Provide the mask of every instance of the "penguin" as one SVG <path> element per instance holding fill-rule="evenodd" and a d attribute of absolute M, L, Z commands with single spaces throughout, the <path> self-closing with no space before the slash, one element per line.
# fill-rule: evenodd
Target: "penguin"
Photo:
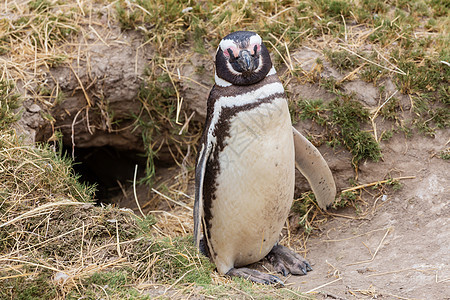
<path fill-rule="evenodd" d="M 257 283 L 270 284 L 283 283 L 278 277 L 245 267 L 266 257 L 276 271 L 284 275 L 305 275 L 312 270 L 310 264 L 300 255 L 278 243 L 279 237 L 293 202 L 296 166 L 307 179 L 316 197 L 319 207 L 325 209 L 335 200 L 336 188 L 331 171 L 318 150 L 292 126 L 285 91 L 272 64 L 268 50 L 257 33 L 246 31 L 236 31 L 224 37 L 218 47 L 215 59 L 215 83 L 210 92 L 207 102 L 207 113 L 195 168 L 194 237 L 195 245 L 214 262 L 219 273 L 231 276 L 243 277 Z"/>

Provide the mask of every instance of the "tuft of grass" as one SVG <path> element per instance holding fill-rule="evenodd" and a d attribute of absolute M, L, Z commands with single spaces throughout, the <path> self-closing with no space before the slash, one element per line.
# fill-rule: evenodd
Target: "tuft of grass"
<path fill-rule="evenodd" d="M 84 284 L 89 285 L 96 284 L 94 285 L 105 286 L 107 285 L 110 288 L 114 289 L 125 285 L 128 283 L 128 274 L 124 271 L 111 271 L 107 272 L 97 272 L 93 274 L 89 277 L 85 279 Z"/>
<path fill-rule="evenodd" d="M 348 192 L 341 193 L 339 196 L 337 201 L 333 204 L 333 208 L 341 208 L 345 207 L 352 206 L 356 207 L 356 200 L 357 202 L 359 196 L 359 192 L 357 191 L 346 191 Z"/>
<path fill-rule="evenodd" d="M 180 44 L 187 39 L 191 28 L 197 36 L 205 32 L 197 26 L 192 26 L 192 18 L 198 18 L 193 13 L 188 10 L 183 10 L 191 6 L 190 1 L 164 0 L 158 0 L 154 1 L 146 0 L 134 0 L 130 1 L 120 0 L 115 5 L 119 23 L 124 30 L 135 29 L 140 29 L 146 35 L 147 39 L 157 45 L 157 49 L 163 52 Z M 200 6 L 198 5 L 193 8 L 195 12 L 199 13 Z"/>
<path fill-rule="evenodd" d="M 28 7 L 32 10 L 37 12 L 41 12 L 45 11 L 50 8 L 51 8 L 51 2 L 47 0 L 33 0 L 28 3 Z"/>
<path fill-rule="evenodd" d="M 156 137 L 161 135 L 172 136 L 171 132 L 167 132 L 166 126 L 160 126 L 168 120 L 172 126 L 174 121 L 175 106 L 173 106 L 171 97 L 175 94 L 171 87 L 167 87 L 163 88 L 158 85 L 157 81 L 149 81 L 149 85 L 142 85 L 137 96 L 143 104 L 143 112 L 145 108 L 146 114 L 134 116 L 138 122 L 135 128 L 140 130 L 146 153 L 145 154 L 147 159 L 146 164 L 146 175 L 144 181 L 148 183 L 151 183 L 155 174 L 155 162 L 159 150 L 162 146 L 161 142 L 165 140 L 159 140 L 159 145 L 157 144 Z"/>
<path fill-rule="evenodd" d="M 334 51 L 326 49 L 324 49 L 324 53 L 327 58 L 331 61 L 332 65 L 333 65 L 338 68 L 341 72 L 345 70 L 350 70 L 355 68 L 359 65 L 360 61 L 360 60 L 357 56 L 347 52 L 348 51 L 341 50 L 343 51 Z"/>
<path fill-rule="evenodd" d="M 360 78 L 365 81 L 367 82 L 371 82 L 375 85 L 377 85 L 378 81 L 382 78 L 386 76 L 389 72 L 385 69 L 381 67 L 371 63 L 369 63 L 364 65 L 359 73 Z M 372 61 L 376 61 L 378 60 L 377 56 L 373 53 L 369 55 L 366 54 L 365 56 Z"/>
<path fill-rule="evenodd" d="M 394 131 L 392 130 L 387 130 L 383 132 L 380 137 L 380 140 L 385 141 L 386 141 L 392 138 L 394 134 Z"/>
<path fill-rule="evenodd" d="M 418 50 L 409 52 L 398 50 L 393 53 L 394 58 L 398 60 L 399 68 L 403 70 L 406 74 L 395 74 L 394 80 L 401 92 L 407 94 L 426 94 L 434 98 L 439 95 L 434 92 L 441 90 L 441 86 L 448 87 L 448 81 L 450 78 L 450 68 L 442 62 L 450 59 L 450 54 L 443 52 L 437 57 L 431 58 L 426 56 L 423 50 Z M 448 103 L 449 99 L 447 96 L 440 100 L 444 103 Z M 415 63 L 418 61 L 422 62 L 419 64 Z"/>
<path fill-rule="evenodd" d="M 141 130 L 142 139 L 145 147 L 147 161 L 146 162 L 146 175 L 143 182 L 151 183 L 156 170 L 155 163 L 158 153 L 166 139 L 161 139 L 157 140 L 157 137 L 163 136 L 167 138 L 175 137 L 175 132 L 176 128 L 174 128 L 175 120 L 175 111 L 176 107 L 172 104 L 172 97 L 175 93 L 171 87 L 160 87 L 157 82 L 149 81 L 149 84 L 141 86 L 138 96 L 139 100 L 143 103 L 143 112 L 145 108 L 146 114 L 137 116 L 134 116 L 138 122 L 135 129 Z M 166 122 L 169 122 L 171 126 L 167 127 L 162 125 Z"/>
<path fill-rule="evenodd" d="M 20 118 L 20 112 L 17 112 L 17 110 L 20 106 L 21 101 L 19 95 L 14 92 L 14 84 L 10 81 L 4 80 L 0 80 L 0 131 L 4 131 L 12 127 L 9 127 Z"/>
<path fill-rule="evenodd" d="M 398 120 L 400 111 L 401 109 L 399 99 L 393 97 L 386 103 L 380 111 L 379 113 L 384 119 L 389 120 L 394 120 L 392 121 Z"/>
<path fill-rule="evenodd" d="M 293 212 L 301 217 L 298 223 L 304 230 L 305 234 L 310 234 L 314 228 L 312 224 L 314 212 L 313 208 L 318 206 L 314 194 L 310 191 L 301 194 L 299 198 L 294 200 L 291 210 Z"/>
<path fill-rule="evenodd" d="M 319 82 L 319 86 L 323 87 L 326 90 L 331 93 L 335 94 L 339 94 L 338 91 L 338 90 L 340 86 L 335 77 L 331 76 L 329 77 L 322 77 Z"/>
<path fill-rule="evenodd" d="M 340 132 L 337 137 L 342 140 L 343 144 L 353 155 L 352 164 L 356 167 L 361 160 L 366 159 L 370 159 L 377 162 L 381 156 L 381 150 L 378 143 L 374 139 L 373 135 L 366 131 L 361 131 L 361 122 L 369 122 L 369 112 L 363 107 L 361 103 L 352 100 L 346 101 L 341 101 L 336 99 L 330 103 L 329 107 L 332 112 L 332 116 L 331 118 L 333 126 L 336 126 L 340 128 Z"/>
<path fill-rule="evenodd" d="M 444 129 L 450 127 L 450 110 L 446 107 L 440 107 L 441 104 L 432 102 L 428 94 L 422 94 L 422 96 L 411 96 L 411 98 L 413 105 L 412 111 L 415 113 L 416 117 L 411 122 L 413 127 L 419 130 L 423 134 L 431 136 L 434 136 L 436 129 Z"/>
<path fill-rule="evenodd" d="M 28 277 L 20 277 L 16 279 L 2 279 L 0 282 L 0 299 L 15 299 L 22 300 L 43 299 L 47 300 L 56 299 L 58 295 L 58 289 L 55 285 L 51 284 L 52 280 L 52 272 L 46 270 L 42 272 L 32 280 Z M 26 268 L 25 272 L 33 272 L 32 268 Z"/>
<path fill-rule="evenodd" d="M 446 148 L 448 149 L 443 150 L 439 153 L 439 157 L 444 160 L 450 160 L 450 148 Z"/>
<path fill-rule="evenodd" d="M 369 12 L 373 14 L 381 14 L 386 13 L 388 8 L 385 2 L 381 1 L 373 0 L 364 0 L 360 1 L 361 6 L 360 9 Z"/>
<path fill-rule="evenodd" d="M 21 139 L 14 135 L 1 132 L 0 147 L 0 164 L 4 170 L 16 170 L 13 173 L 7 172 L 0 178 L 1 190 L 7 197 L 1 200 L 10 199 L 2 205 L 3 210 L 12 205 L 9 201 L 23 195 L 33 196 L 31 201 L 18 204 L 14 204 L 16 210 L 21 209 L 26 210 L 38 203 L 45 203 L 53 199 L 68 195 L 69 197 L 78 201 L 87 202 L 92 201 L 95 190 L 95 187 L 85 185 L 78 182 L 78 176 L 74 174 L 71 158 L 63 157 L 52 151 L 48 145 L 23 145 Z"/>
<path fill-rule="evenodd" d="M 214 265 L 210 262 L 208 258 L 198 253 L 198 251 L 193 244 L 192 236 L 185 236 L 185 237 L 170 239 L 168 238 L 156 241 L 149 249 L 149 253 L 155 253 L 159 256 L 159 260 L 153 267 L 151 271 L 154 280 L 164 283 L 172 283 L 176 281 L 180 283 L 195 283 L 199 285 L 206 285 L 211 283 L 211 277 L 210 275 L 214 268 Z"/>
<path fill-rule="evenodd" d="M 147 215 L 141 219 L 137 219 L 136 222 L 139 227 L 143 233 L 151 232 L 153 225 L 155 225 L 157 223 L 157 219 L 152 215 Z"/>
<path fill-rule="evenodd" d="M 359 102 L 349 99 L 340 99 L 338 98 L 325 105 L 322 100 L 301 100 L 297 102 L 298 113 L 301 120 L 309 119 L 326 129 L 330 144 L 334 146 L 343 145 L 353 156 L 352 163 L 355 168 L 360 161 L 366 159 L 370 159 L 376 162 L 381 156 L 381 150 L 379 144 L 375 141 L 374 136 L 370 133 L 361 129 L 361 124 L 369 121 L 369 112 Z"/>
<path fill-rule="evenodd" d="M 385 183 L 389 186 L 391 186 L 394 191 L 396 191 L 400 190 L 403 186 L 400 182 L 399 180 L 389 179 L 387 183 Z"/>
<path fill-rule="evenodd" d="M 139 291 L 129 286 L 131 280 L 127 271 L 122 269 L 118 270 L 101 272 L 97 272 L 81 281 L 83 287 L 82 291 L 75 289 L 71 290 L 66 297 L 66 299 L 73 299 L 73 300 L 82 298 L 95 299 L 100 299 L 106 295 L 108 298 L 112 297 L 112 299 L 153 299 L 150 295 L 141 294 Z"/>
<path fill-rule="evenodd" d="M 320 12 L 320 16 L 325 18 L 329 18 L 340 17 L 342 14 L 345 18 L 350 16 L 350 5 L 347 1 L 333 0 L 313 0 L 311 1 L 313 8 L 314 8 Z"/>
<path fill-rule="evenodd" d="M 300 111 L 299 114 L 301 120 L 309 119 L 314 121 L 321 126 L 326 126 L 328 121 L 327 108 L 326 104 L 324 104 L 322 100 L 308 100 L 306 99 L 297 103 L 297 106 Z"/>

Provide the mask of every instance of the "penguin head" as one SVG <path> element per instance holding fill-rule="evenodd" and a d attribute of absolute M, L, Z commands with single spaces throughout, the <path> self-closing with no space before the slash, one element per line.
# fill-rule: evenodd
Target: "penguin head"
<path fill-rule="evenodd" d="M 268 50 L 264 45 L 260 36 L 254 32 L 246 31 L 236 31 L 223 38 L 218 47 L 216 55 L 216 74 L 219 78 L 228 82 L 234 85 L 248 85 L 256 83 L 264 79 L 271 68 L 272 64 Z"/>

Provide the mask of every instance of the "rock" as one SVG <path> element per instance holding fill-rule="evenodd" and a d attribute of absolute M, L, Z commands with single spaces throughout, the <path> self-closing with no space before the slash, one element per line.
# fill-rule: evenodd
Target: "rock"
<path fill-rule="evenodd" d="M 27 107 L 27 109 L 29 112 L 36 113 L 40 112 L 41 110 L 40 106 L 36 104 L 32 104 L 31 106 Z"/>
<path fill-rule="evenodd" d="M 378 106 L 379 91 L 377 87 L 376 87 L 371 83 L 367 83 L 361 80 L 355 80 L 343 83 L 343 88 L 346 93 L 354 93 L 357 99 L 361 101 L 367 107 L 373 108 Z"/>

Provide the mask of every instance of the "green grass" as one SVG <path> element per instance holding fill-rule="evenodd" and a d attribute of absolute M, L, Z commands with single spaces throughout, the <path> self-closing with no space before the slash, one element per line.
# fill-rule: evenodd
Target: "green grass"
<path fill-rule="evenodd" d="M 4 80 L 0 80 L 0 131 L 2 131 L 10 129 L 12 124 L 16 122 L 20 117 L 20 111 L 16 111 L 19 109 L 21 102 L 20 96 L 15 92 L 14 87 L 14 82 Z"/>
<path fill-rule="evenodd" d="M 56 298 L 58 294 L 58 290 L 56 286 L 52 284 L 52 271 L 43 271 L 31 281 L 29 277 L 21 277 L 14 279 L 6 279 L 0 280 L 0 298 L 3 299 L 32 300 L 36 300 L 43 299 L 48 300 Z M 33 272 L 31 267 L 25 271 Z"/>
<path fill-rule="evenodd" d="M 450 79 L 450 69 L 447 64 L 450 59 L 448 48 L 449 38 L 445 33 L 450 28 L 448 20 L 449 5 L 434 1 L 417 0 L 413 1 L 397 1 L 389 3 L 370 0 L 360 1 L 350 8 L 353 17 L 345 16 L 345 7 L 341 8 L 343 16 L 347 19 L 354 18 L 358 21 L 375 30 L 368 36 L 367 44 L 384 49 L 383 59 L 378 52 L 370 50 L 358 51 L 358 54 L 371 61 L 390 69 L 397 67 L 397 72 L 390 72 L 384 68 L 360 59 L 350 53 L 325 48 L 323 52 L 332 65 L 343 73 L 352 71 L 364 63 L 358 74 L 361 79 L 382 87 L 380 82 L 391 77 L 400 92 L 409 96 L 412 100 L 414 116 L 411 120 L 405 120 L 410 127 L 425 135 L 435 135 L 436 130 L 449 127 L 449 117 L 450 89 L 448 83 Z M 396 121 L 396 127 L 402 126 L 399 121 L 402 117 L 401 108 L 397 101 L 390 101 L 381 113 L 385 119 Z M 333 78 L 321 78 L 320 85 L 331 92 L 339 95 L 340 91 L 338 84 Z M 427 29 L 435 35 L 417 35 L 420 24 L 424 24 Z M 321 11 L 330 13 L 331 8 L 328 4 L 328 10 L 322 8 Z"/>
<path fill-rule="evenodd" d="M 389 120 L 393 121 L 398 120 L 399 116 L 401 112 L 400 102 L 398 98 L 392 97 L 383 107 L 380 111 L 380 113 L 379 113 L 385 120 Z"/>
<path fill-rule="evenodd" d="M 393 190 L 396 191 L 400 190 L 403 186 L 398 180 L 396 180 L 390 179 L 386 184 L 392 187 Z"/>
<path fill-rule="evenodd" d="M 211 277 L 210 275 L 214 268 L 214 264 L 210 263 L 209 259 L 201 254 L 197 257 L 198 250 L 194 247 L 192 236 L 186 236 L 181 238 L 168 239 L 159 240 L 151 246 L 149 252 L 158 253 L 160 258 L 157 263 L 151 271 L 154 275 L 156 280 L 159 282 L 173 283 L 176 281 L 180 283 L 195 283 L 199 285 L 211 284 Z"/>
<path fill-rule="evenodd" d="M 173 131 L 167 131 L 167 127 L 163 125 L 168 122 L 172 125 L 175 123 L 175 105 L 173 105 L 173 97 L 175 96 L 175 92 L 171 86 L 167 86 L 162 87 L 159 85 L 160 81 L 149 81 L 148 85 L 142 85 L 139 91 L 138 97 L 142 104 L 144 115 L 134 116 L 138 122 L 135 128 L 140 130 L 143 142 L 145 146 L 145 154 L 147 159 L 146 164 L 146 175 L 144 181 L 148 183 L 152 183 L 156 171 L 155 162 L 161 144 L 157 145 L 156 136 L 165 135 L 175 136 Z M 171 125 L 169 129 L 175 129 Z M 163 141 L 159 140 L 159 144 Z"/>
<path fill-rule="evenodd" d="M 71 159 L 62 157 L 44 145 L 25 146 L 19 138 L 2 132 L 0 143 L 0 167 L 5 171 L 0 180 L 0 212 L 6 221 L 44 205 L 62 201 L 89 202 L 83 205 L 58 205 L 50 210 L 44 210 L 25 218 L 18 219 L 0 230 L 0 254 L 8 259 L 11 251 L 20 251 L 21 259 L 34 264 L 54 266 L 62 270 L 73 270 L 83 252 L 85 266 L 98 266 L 118 257 L 117 239 L 123 243 L 120 248 L 126 260 L 124 264 L 115 264 L 113 268 L 107 268 L 104 272 L 82 275 L 77 282 L 77 287 L 67 285 L 63 291 L 51 282 L 55 272 L 49 272 L 44 268 L 23 264 L 17 267 L 20 272 L 31 273 L 26 277 L 13 277 L 0 281 L 0 298 L 29 299 L 54 299 L 58 297 L 78 298 L 84 296 L 95 298 L 104 297 L 104 291 L 116 299 L 132 298 L 147 299 L 129 286 L 144 278 L 148 281 L 164 284 L 179 283 L 211 284 L 211 274 L 213 267 L 206 257 L 198 256 L 191 237 L 168 239 L 155 239 L 153 226 L 157 221 L 152 215 L 139 220 L 133 214 L 111 207 L 101 208 L 89 204 L 93 199 L 94 187 L 81 184 L 73 173 Z M 18 275 L 15 269 L 6 268 L 2 276 Z M 24 231 L 34 233 L 24 235 Z M 37 247 L 43 243 L 44 247 Z"/>
<path fill-rule="evenodd" d="M 410 96 L 414 118 L 409 121 L 409 126 L 426 135 L 434 136 L 437 129 L 444 129 L 450 126 L 450 111 L 448 107 L 450 100 L 450 89 L 448 83 L 450 79 L 450 68 L 444 63 L 450 58 L 445 49 L 440 54 L 430 57 L 424 50 L 424 46 L 420 47 L 415 47 L 410 51 L 397 49 L 393 51 L 393 57 L 397 62 L 398 68 L 405 74 L 394 73 L 393 80 L 400 92 Z M 355 56 L 345 51 L 339 51 L 323 50 L 331 64 L 343 73 L 351 71 L 360 65 L 361 60 Z M 380 86 L 380 95 L 384 95 L 384 86 L 378 82 L 386 78 L 389 71 L 371 63 L 366 63 L 358 75 L 364 80 Z M 389 100 L 379 113 L 386 120 L 395 121 L 396 127 L 400 125 L 400 120 L 402 116 L 402 108 L 397 98 Z M 321 78 L 319 84 L 328 91 L 339 96 L 345 96 L 340 87 L 340 83 L 333 77 Z M 369 54 L 359 54 L 375 62 L 377 56 L 373 53 Z M 324 120 L 315 120 L 319 123 Z"/>
<path fill-rule="evenodd" d="M 194 284 L 207 287 L 212 284 L 210 275 L 214 268 L 207 258 L 201 255 L 197 257 L 197 250 L 193 245 L 192 236 L 170 239 L 159 239 L 149 242 L 149 240 L 143 240 L 135 245 L 132 253 L 127 256 L 130 261 L 141 261 L 141 268 L 124 267 L 109 271 L 95 273 L 85 278 L 80 282 L 83 287 L 83 292 L 79 294 L 79 290 L 73 289 L 69 295 L 68 299 L 77 299 L 81 296 L 84 296 L 96 298 L 106 293 L 115 299 L 150 299 L 151 297 L 144 294 L 140 294 L 137 290 L 130 287 L 139 279 L 145 282 L 156 282 L 159 284 Z M 103 291 L 98 287 L 104 287 Z M 151 264 L 151 268 L 147 267 Z"/>
<path fill-rule="evenodd" d="M 338 98 L 326 104 L 321 100 L 310 100 L 300 99 L 297 103 L 294 114 L 298 113 L 299 118 L 303 120 L 310 119 L 325 129 L 327 134 L 327 141 L 330 145 L 335 146 L 342 145 L 353 155 L 352 163 L 356 168 L 359 162 L 366 159 L 370 159 L 376 161 L 381 158 L 381 149 L 371 133 L 361 129 L 362 124 L 369 122 L 369 112 L 358 102 L 352 99 Z"/>
<path fill-rule="evenodd" d="M 292 205 L 291 211 L 301 217 L 298 223 L 298 225 L 302 227 L 307 235 L 311 233 L 314 229 L 310 222 L 311 216 L 315 213 L 312 209 L 313 206 L 317 207 L 317 203 L 315 197 L 315 195 L 311 192 L 306 192 L 301 194 L 299 198 L 295 199 Z"/>
<path fill-rule="evenodd" d="M 449 148 L 445 150 L 443 150 L 439 153 L 439 157 L 444 160 L 450 160 L 450 148 Z"/>
<path fill-rule="evenodd" d="M 11 50 L 10 45 L 31 37 L 34 46 L 40 52 L 44 52 L 53 47 L 62 41 L 66 41 L 67 38 L 78 31 L 78 26 L 76 25 L 75 14 L 69 11 L 64 11 L 59 10 L 60 4 L 54 1 L 40 0 L 28 2 L 28 13 L 19 18 L 12 18 L 8 23 L 5 19 L 0 25 L 3 30 L 1 48 L 7 50 Z M 65 56 L 51 58 L 56 63 L 65 59 Z"/>
<path fill-rule="evenodd" d="M 156 224 L 157 223 L 157 219 L 152 215 L 147 215 L 141 219 L 137 219 L 136 222 L 138 226 L 139 226 L 143 233 L 146 233 L 151 232 L 152 228 L 152 226 Z"/>
<path fill-rule="evenodd" d="M 130 262 L 140 261 L 140 267 L 118 267 L 86 276 L 77 281 L 77 288 L 73 287 L 67 290 L 64 299 L 78 299 L 83 296 L 93 300 L 106 295 L 114 299 L 152 299 L 151 295 L 142 294 L 132 287 L 137 280 L 143 280 L 147 275 L 149 280 L 163 284 L 170 284 L 174 283 L 183 284 L 193 283 L 210 289 L 213 288 L 210 275 L 214 268 L 207 258 L 201 255 L 197 257 L 197 250 L 193 245 L 192 236 L 182 238 L 154 240 L 144 239 L 134 245 L 127 257 Z M 61 296 L 62 291 L 57 289 L 52 283 L 53 272 L 44 271 L 27 279 L 21 277 L 0 282 L 1 289 L 0 294 L 1 298 L 28 299 L 55 299 L 57 295 Z M 151 263 L 152 268 L 148 268 Z"/>
<path fill-rule="evenodd" d="M 357 191 L 346 191 L 348 192 L 341 193 L 340 197 L 338 199 L 333 205 L 334 208 L 341 208 L 351 206 L 349 205 L 355 206 L 359 195 L 359 192 Z"/>
<path fill-rule="evenodd" d="M 141 300 L 154 298 L 150 295 L 142 294 L 135 289 L 128 286 L 132 281 L 127 272 L 123 270 L 116 270 L 114 271 L 97 272 L 86 278 L 81 281 L 82 287 L 82 292 L 78 289 L 74 289 L 68 293 L 65 298 L 68 299 L 78 299 L 82 298 L 93 299 L 100 299 L 106 295 L 109 299 L 137 299 Z"/>
<path fill-rule="evenodd" d="M 337 67 L 340 71 L 349 70 L 355 69 L 360 64 L 360 60 L 358 57 L 343 50 L 341 51 L 333 51 L 326 49 L 325 48 L 324 52 L 325 56 L 330 60 L 333 65 Z"/>
<path fill-rule="evenodd" d="M 376 85 L 380 79 L 381 79 L 387 75 L 387 71 L 384 69 L 376 65 L 372 64 L 366 64 L 362 69 L 359 74 L 360 78 L 365 81 L 367 82 L 371 82 Z"/>
<path fill-rule="evenodd" d="M 383 132 L 382 133 L 380 137 L 381 142 L 382 141 L 386 141 L 390 140 L 393 136 L 394 135 L 394 131 L 392 130 L 387 130 Z"/>
<path fill-rule="evenodd" d="M 336 138 L 348 149 L 353 156 L 352 163 L 356 168 L 359 162 L 365 159 L 370 159 L 377 162 L 381 157 L 381 150 L 373 135 L 370 133 L 361 129 L 361 123 L 369 121 L 369 112 L 363 107 L 361 103 L 351 100 L 347 101 L 343 100 L 335 100 L 330 103 L 329 107 L 332 112 L 331 125 L 340 129 L 340 132 L 336 133 Z"/>
<path fill-rule="evenodd" d="M 435 93 L 438 91 L 442 91 L 440 87 L 444 86 L 444 91 L 448 96 L 448 84 L 445 85 L 450 77 L 450 68 L 440 61 L 448 61 L 450 57 L 449 53 L 443 51 L 437 56 L 430 58 L 420 49 L 410 51 L 406 51 L 398 50 L 393 53 L 394 57 L 398 62 L 398 66 L 407 74 L 404 75 L 400 74 L 396 74 L 394 79 L 401 92 L 407 94 L 419 94 L 423 93 L 432 96 L 444 96 L 444 94 Z M 439 97 L 441 101 L 448 104 L 449 102 L 449 97 Z M 420 60 L 420 64 L 416 63 Z"/>
<path fill-rule="evenodd" d="M 144 0 L 128 1 L 121 0 L 115 3 L 117 16 L 122 29 L 127 30 L 132 30 L 139 29 L 146 35 L 147 39 L 153 42 L 161 53 L 165 53 L 170 49 L 178 46 L 185 41 L 192 33 L 196 42 L 196 47 L 199 52 L 204 51 L 200 42 L 203 36 L 206 32 L 204 28 L 197 26 L 200 22 L 199 18 L 202 18 L 201 6 L 197 4 L 193 6 L 193 12 L 187 11 L 183 13 L 183 9 L 191 6 L 190 1 L 178 1 L 174 0 L 164 1 L 159 0 L 155 1 Z"/>

